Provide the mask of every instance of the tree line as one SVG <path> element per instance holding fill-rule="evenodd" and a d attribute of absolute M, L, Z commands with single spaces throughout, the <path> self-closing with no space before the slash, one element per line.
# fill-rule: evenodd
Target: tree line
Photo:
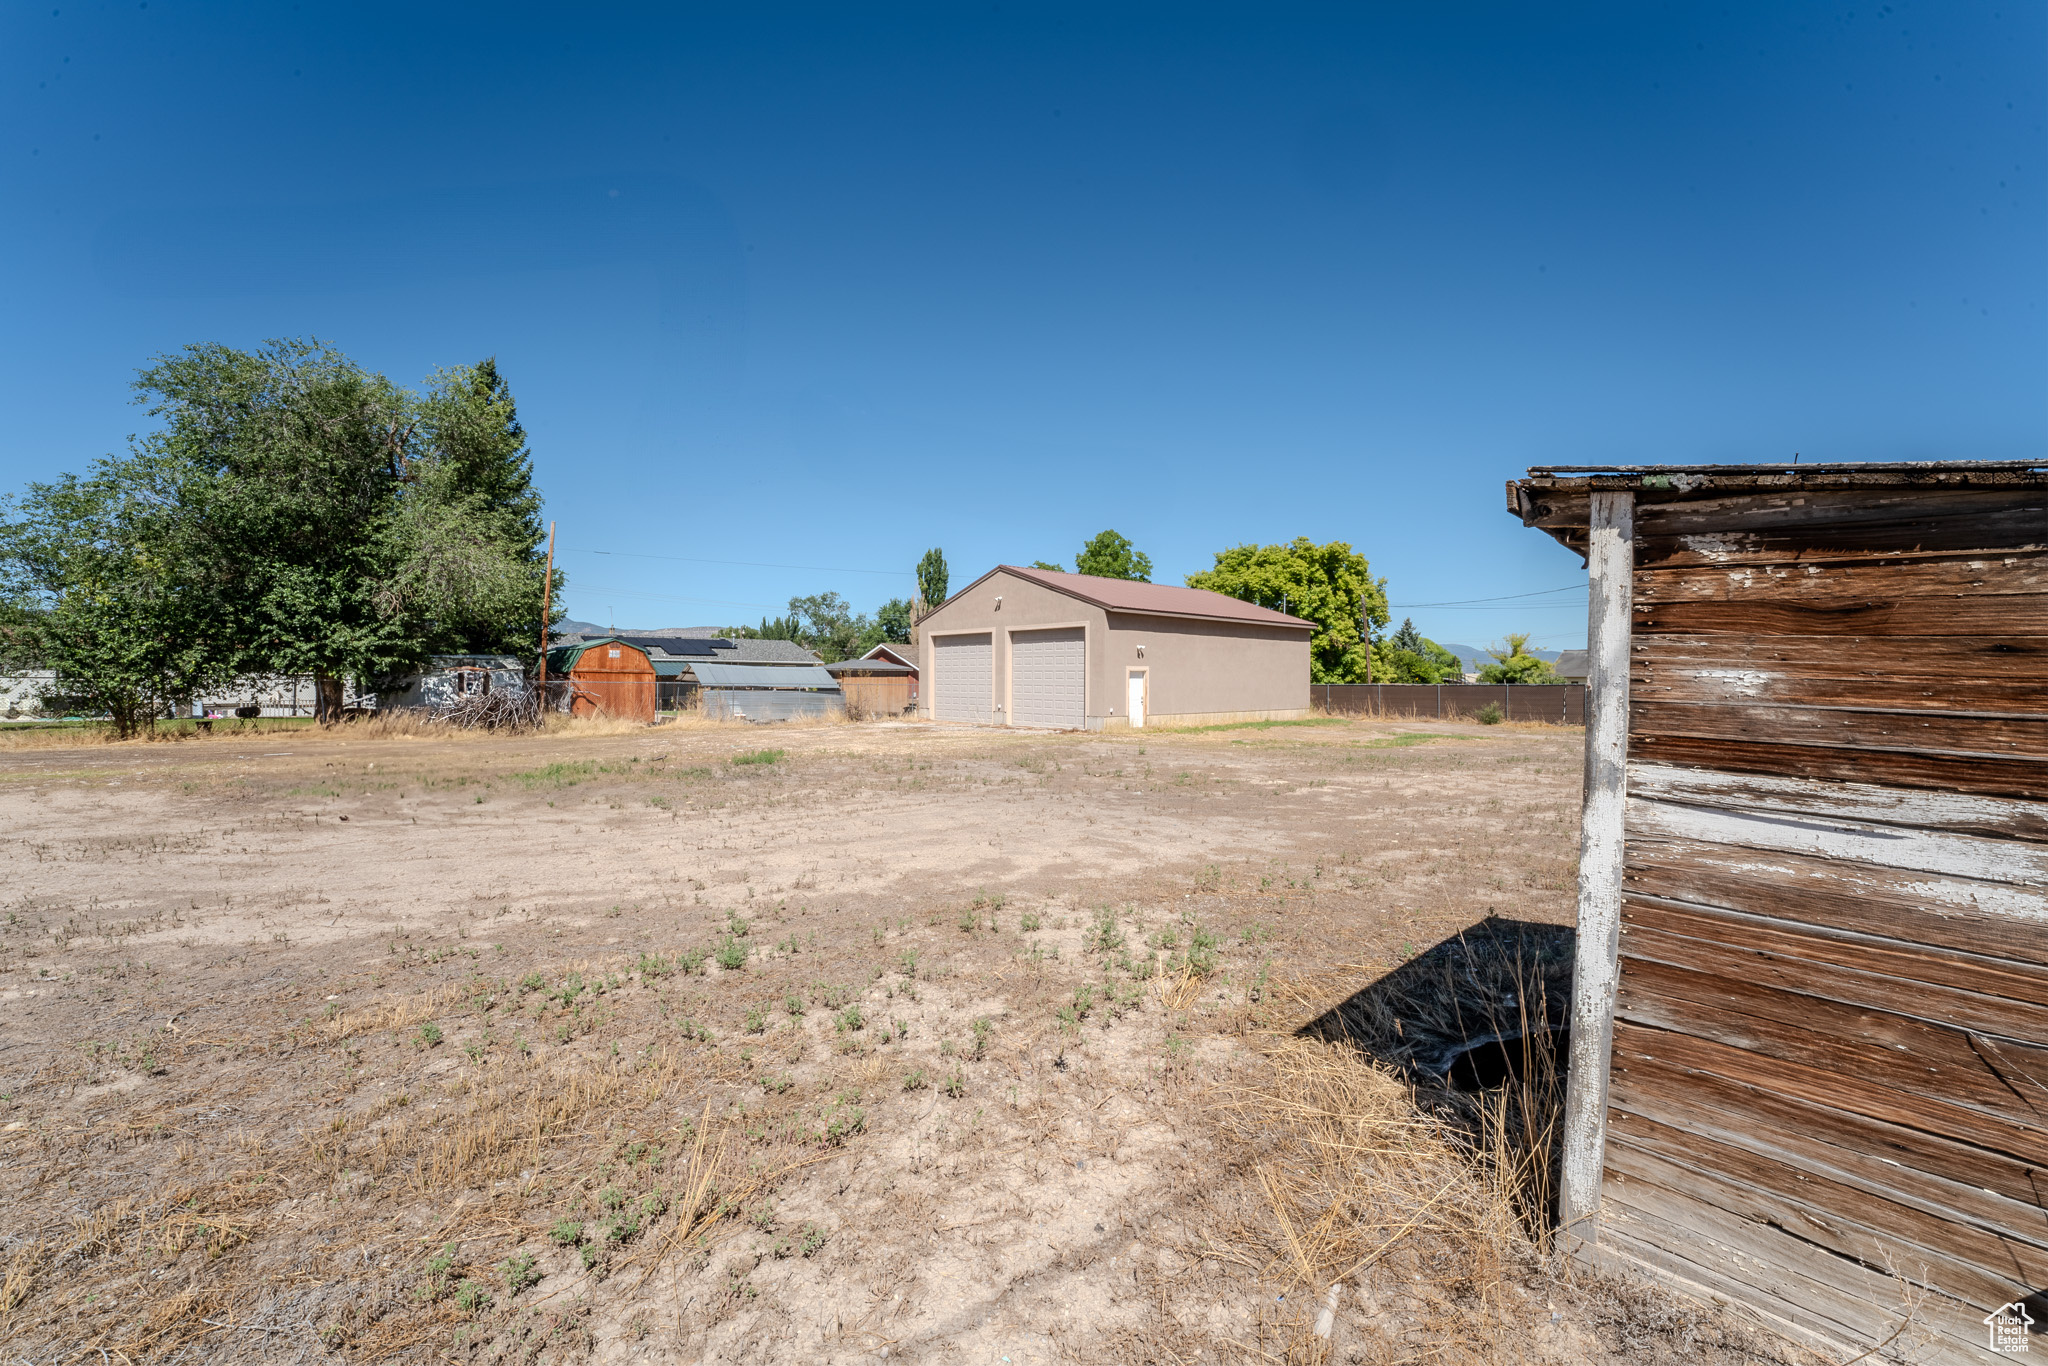
<path fill-rule="evenodd" d="M 1184 583 L 1303 618 L 1317 626 L 1310 640 L 1311 682 L 1335 684 L 1372 682 L 1434 684 L 1463 681 L 1465 664 L 1456 654 L 1419 633 L 1410 618 L 1392 632 L 1385 578 L 1373 578 L 1367 560 L 1344 541 L 1319 545 L 1303 537 L 1279 545 L 1238 545 L 1215 554 L 1213 568 L 1187 576 Z M 764 618 L 759 626 L 734 628 L 740 634 L 797 641 L 829 663 L 859 657 L 881 643 L 908 641 L 917 618 L 947 598 L 948 580 L 943 551 L 934 548 L 918 563 L 918 598 L 889 600 L 872 616 L 854 613 L 843 597 L 832 592 L 791 598 L 787 617 Z M 1124 535 L 1108 528 L 1082 544 L 1073 573 L 1149 583 L 1153 562 Z M 1481 683 L 1536 684 L 1562 682 L 1550 663 L 1528 651 L 1529 633 L 1510 633 L 1478 672 Z M 1063 563 L 1034 560 L 1030 568 L 1067 573 Z"/>
<path fill-rule="evenodd" d="M 0 667 L 53 669 L 65 708 L 108 716 L 122 736 L 147 728 L 178 703 L 250 673 L 311 674 L 318 718 L 335 719 L 349 678 L 370 689 L 387 687 L 437 653 L 534 653 L 541 620 L 545 572 L 539 492 L 511 390 L 492 360 L 436 371 L 418 393 L 393 383 L 318 340 L 284 339 L 249 350 L 205 343 L 159 358 L 139 373 L 133 390 L 158 430 L 130 439 L 127 451 L 0 501 Z"/>

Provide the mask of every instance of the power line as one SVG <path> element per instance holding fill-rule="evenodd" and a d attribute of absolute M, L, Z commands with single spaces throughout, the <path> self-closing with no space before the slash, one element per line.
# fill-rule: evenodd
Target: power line
<path fill-rule="evenodd" d="M 1389 604 L 1390 609 L 1409 610 L 1413 609 L 1484 605 L 1572 591 L 1584 591 L 1588 585 L 1579 583 L 1548 590 L 1486 598 L 1415 604 Z"/>
<path fill-rule="evenodd" d="M 831 573 L 851 573 L 903 577 L 916 577 L 912 571 L 884 571 L 880 570 L 738 561 L 589 549 L 567 548 L 572 553 L 584 553 L 617 557 L 629 557 L 713 565 L 783 569 Z"/>
<path fill-rule="evenodd" d="M 758 608 L 771 611 L 783 610 L 779 605 L 729 600 L 723 600 L 645 592 L 640 590 L 627 590 L 576 583 L 573 588 L 579 593 L 598 593 L 666 602 Z"/>

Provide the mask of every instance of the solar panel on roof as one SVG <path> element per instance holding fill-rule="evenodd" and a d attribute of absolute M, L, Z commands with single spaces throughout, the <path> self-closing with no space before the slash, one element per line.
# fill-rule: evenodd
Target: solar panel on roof
<path fill-rule="evenodd" d="M 643 651 L 663 653 L 671 657 L 711 656 L 711 642 L 694 638 L 661 636 L 657 637 L 619 637 L 626 643 Z"/>

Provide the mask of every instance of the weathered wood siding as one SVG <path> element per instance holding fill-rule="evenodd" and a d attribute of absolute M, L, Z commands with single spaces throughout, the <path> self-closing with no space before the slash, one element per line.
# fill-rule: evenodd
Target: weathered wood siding
<path fill-rule="evenodd" d="M 1837 1342 L 1870 1347 L 1916 1313 L 1895 1347 L 1926 1338 L 1919 1360 L 1984 1361 L 1984 1314 L 2048 1285 L 2048 584 L 2048 517 L 2039 488 L 1945 491 L 1868 489 L 1640 503 L 1636 506 L 1624 880 L 1599 1245 Z"/>

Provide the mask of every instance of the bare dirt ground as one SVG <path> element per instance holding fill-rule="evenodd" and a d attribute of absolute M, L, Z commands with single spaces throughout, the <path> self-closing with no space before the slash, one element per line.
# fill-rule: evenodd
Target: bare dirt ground
<path fill-rule="evenodd" d="M 296 730 L 131 745 L 0 742 L 0 1336 L 15 1361 L 993 1362 L 1805 1361 L 1797 1350 L 1710 1309 L 1621 1282 L 1555 1272 L 1528 1237 L 1529 1177 L 1505 1102 L 1427 1094 L 1354 1048 L 1300 1031 L 1486 918 L 1569 924 L 1580 763 L 1577 731 L 1336 720 L 1316 725 L 1099 736 L 884 724 L 442 738 Z"/>

